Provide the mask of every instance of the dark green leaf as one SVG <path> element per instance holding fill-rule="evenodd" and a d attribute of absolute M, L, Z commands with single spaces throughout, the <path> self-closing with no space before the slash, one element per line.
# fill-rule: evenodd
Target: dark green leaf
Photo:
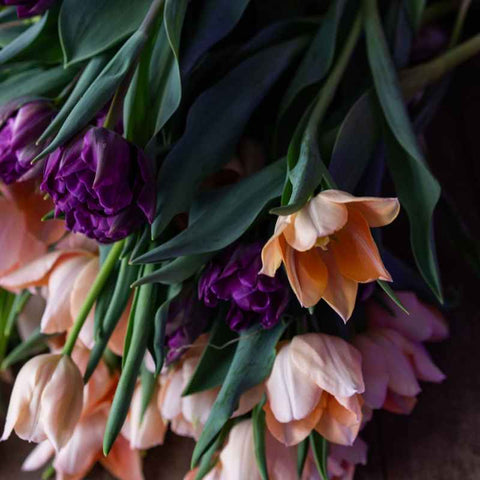
<path fill-rule="evenodd" d="M 200 199 L 196 208 L 196 212 L 191 225 L 174 238 L 162 245 L 151 250 L 134 261 L 136 262 L 157 262 L 164 259 L 181 256 L 199 254 L 216 251 L 232 243 L 244 233 L 269 201 L 280 195 L 284 181 L 285 171 L 285 161 L 281 159 L 259 172 L 233 185 L 207 195 Z"/>
<path fill-rule="evenodd" d="M 229 328 L 225 321 L 225 309 L 220 309 L 209 336 L 209 344 L 204 350 L 196 369 L 182 395 L 185 396 L 214 388 L 222 384 L 227 374 L 231 364 L 237 345 L 235 341 L 239 336 Z"/>
<path fill-rule="evenodd" d="M 327 458 L 328 444 L 326 440 L 319 434 L 315 430 L 309 435 L 310 444 L 314 457 L 315 463 L 317 467 L 317 470 L 322 480 L 328 480 Z"/>
<path fill-rule="evenodd" d="M 65 64 L 76 62 L 95 56 L 108 49 L 129 35 L 139 27 L 151 4 L 151 0 L 80 0 L 64 0 L 61 8 L 59 22 L 60 36 L 64 53 Z"/>
<path fill-rule="evenodd" d="M 398 298 L 395 293 L 387 282 L 378 279 L 377 283 L 393 302 L 403 311 L 408 315 L 409 315 L 409 313 L 407 309 L 406 309 Z"/>
<path fill-rule="evenodd" d="M 265 331 L 260 327 L 254 327 L 242 333 L 232 362 L 210 414 L 194 450 L 191 464 L 196 465 L 205 451 L 211 444 L 235 410 L 242 393 L 262 382 L 270 372 L 275 358 L 275 347 L 285 328 L 285 324 L 281 323 L 271 329 Z M 257 352 L 262 352 L 261 356 Z"/>
<path fill-rule="evenodd" d="M 321 81 L 329 70 L 332 64 L 334 56 L 336 44 L 338 27 L 347 0 L 338 0 L 331 3 L 330 7 L 322 21 L 314 38 L 309 48 L 305 54 L 280 104 L 279 113 L 279 119 L 283 116 L 301 91 L 305 88 Z"/>
<path fill-rule="evenodd" d="M 258 467 L 262 480 L 268 480 L 268 473 L 265 443 L 265 426 L 266 428 L 265 414 L 263 407 L 266 402 L 265 394 L 261 402 L 255 406 L 252 412 L 253 437 L 254 441 L 255 455 Z"/>
<path fill-rule="evenodd" d="M 137 286 L 147 283 L 160 283 L 170 285 L 180 283 L 184 281 L 193 275 L 204 265 L 209 261 L 212 256 L 211 253 L 196 255 L 179 257 L 172 261 L 164 265 L 147 276 L 143 276 L 134 283 L 133 286 Z"/>
<path fill-rule="evenodd" d="M 141 395 L 142 393 L 141 402 L 141 406 L 140 423 L 142 423 L 145 413 L 151 400 L 154 393 L 157 380 L 156 376 L 150 372 L 147 368 L 143 367 L 141 371 Z"/>
<path fill-rule="evenodd" d="M 157 216 L 152 227 L 152 235 L 157 238 L 175 215 L 188 209 L 202 180 L 216 171 L 230 159 L 247 122 L 252 113 L 278 78 L 298 54 L 304 44 L 303 39 L 296 39 L 266 49 L 245 60 L 218 83 L 199 96 L 189 112 L 185 134 L 166 157 L 159 174 Z"/>
<path fill-rule="evenodd" d="M 302 478 L 302 475 L 305 464 L 307 458 L 309 447 L 309 441 L 307 438 L 298 444 L 297 449 L 297 472 L 298 478 Z"/>
<path fill-rule="evenodd" d="M 249 3 L 249 0 L 240 0 L 233 2 L 230 0 L 205 0 L 200 11 L 198 16 L 191 27 L 193 31 L 189 33 L 189 38 L 182 59 L 182 71 L 189 72 L 199 58 L 212 46 L 228 34 L 238 22 Z"/>
<path fill-rule="evenodd" d="M 410 221 L 412 249 L 418 266 L 425 280 L 440 301 L 442 297 L 440 281 L 433 251 L 432 238 L 432 214 L 440 195 L 440 187 L 429 171 L 417 142 L 403 99 L 393 64 L 389 54 L 377 7 L 376 0 L 364 0 L 365 24 L 368 57 L 377 95 L 389 128 L 386 132 L 388 152 L 387 160 L 401 203 L 407 211 Z"/>

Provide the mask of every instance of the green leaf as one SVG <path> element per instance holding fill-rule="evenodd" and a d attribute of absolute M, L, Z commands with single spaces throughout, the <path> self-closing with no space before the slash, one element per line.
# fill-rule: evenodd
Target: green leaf
<path fill-rule="evenodd" d="M 328 450 L 328 444 L 325 438 L 324 438 L 314 430 L 309 436 L 310 444 L 314 457 L 315 463 L 317 467 L 317 470 L 322 480 L 328 480 L 327 456 Z"/>
<path fill-rule="evenodd" d="M 395 293 L 387 282 L 381 280 L 377 280 L 377 283 L 388 296 L 402 311 L 408 315 L 409 315 L 409 313 L 405 306 L 404 306 L 398 298 Z"/>
<path fill-rule="evenodd" d="M 376 0 L 363 0 L 368 57 L 376 91 L 388 128 L 385 134 L 387 138 L 387 162 L 401 202 L 409 216 L 411 232 L 410 238 L 415 259 L 421 273 L 427 283 L 440 301 L 442 301 L 441 286 L 432 246 L 432 215 L 440 195 L 440 187 L 429 171 L 417 142 L 402 96 L 395 70 L 390 56 L 379 16 Z"/>
<path fill-rule="evenodd" d="M 269 480 L 266 456 L 265 439 L 265 430 L 266 426 L 265 415 L 263 408 L 266 402 L 266 397 L 264 394 L 262 401 L 253 408 L 252 415 L 253 434 L 255 455 L 260 474 L 263 480 Z"/>
<path fill-rule="evenodd" d="M 225 310 L 221 308 L 215 320 L 209 336 L 209 343 L 203 352 L 195 371 L 183 392 L 182 395 L 185 396 L 211 389 L 220 385 L 224 382 L 236 350 L 237 344 L 235 341 L 238 337 L 236 333 L 230 329 L 225 320 Z"/>
<path fill-rule="evenodd" d="M 381 137 L 381 133 L 372 103 L 372 92 L 366 92 L 357 100 L 349 111 L 341 125 L 337 135 L 329 166 L 329 170 L 339 189 L 349 192 L 353 192 L 364 172 L 373 155 Z"/>
<path fill-rule="evenodd" d="M 280 195 L 284 181 L 285 171 L 285 161 L 281 159 L 257 173 L 233 185 L 208 194 L 201 197 L 196 207 L 196 212 L 188 228 L 169 241 L 151 250 L 134 260 L 135 263 L 152 262 L 157 262 L 168 258 L 207 253 L 219 250 L 232 243 L 244 233 L 269 201 Z"/>
<path fill-rule="evenodd" d="M 157 212 L 157 216 L 152 227 L 152 237 L 157 238 L 175 215 L 180 212 L 188 210 L 202 180 L 216 171 L 231 158 L 237 143 L 252 113 L 278 78 L 292 62 L 304 45 L 303 37 L 265 49 L 247 59 L 230 72 L 215 85 L 200 95 L 193 105 L 188 116 L 186 130 L 183 136 L 166 157 L 159 174 Z"/>
<path fill-rule="evenodd" d="M 298 444 L 297 449 L 297 472 L 298 478 L 302 478 L 302 475 L 305 464 L 307 458 L 309 446 L 309 441 L 307 438 Z"/>
<path fill-rule="evenodd" d="M 265 331 L 260 327 L 254 327 L 242 333 L 232 362 L 210 414 L 194 450 L 192 458 L 192 465 L 196 465 L 204 451 L 209 447 L 230 417 L 237 406 L 240 396 L 246 391 L 262 382 L 269 374 L 275 358 L 275 347 L 285 328 L 285 324 L 280 323 L 271 329 Z"/>
<path fill-rule="evenodd" d="M 151 285 L 144 285 L 139 288 L 138 301 L 135 306 L 135 310 L 133 318 L 133 326 L 130 344 L 126 358 L 112 404 L 107 423 L 104 437 L 103 448 L 105 455 L 107 455 L 121 430 L 123 424 L 127 415 L 129 407 L 133 394 L 138 374 L 140 370 L 147 347 L 148 341 L 152 332 L 152 310 L 155 300 L 155 288 Z M 151 267 L 147 266 L 146 271 Z"/>
<path fill-rule="evenodd" d="M 238 22 L 249 3 L 249 0 L 238 0 L 234 2 L 230 0 L 205 0 L 198 14 L 190 28 L 189 39 L 182 57 L 182 70 L 186 72 L 190 71 L 198 59 L 212 46 L 228 34 Z"/>
<path fill-rule="evenodd" d="M 65 69 L 60 66 L 48 69 L 37 67 L 31 68 L 17 74 L 12 75 L 0 83 L 0 105 L 4 105 L 11 100 L 26 96 L 42 96 L 56 93 L 66 84 L 72 79 L 77 72 L 77 68 L 71 68 Z"/>
<path fill-rule="evenodd" d="M 141 395 L 142 393 L 141 401 L 141 405 L 140 424 L 142 423 L 145 413 L 152 398 L 155 388 L 157 380 L 156 375 L 152 374 L 146 367 L 143 367 L 141 371 Z"/>
<path fill-rule="evenodd" d="M 207 263 L 213 255 L 210 253 L 203 254 L 179 257 L 157 269 L 150 274 L 142 277 L 135 282 L 132 286 L 137 286 L 148 283 L 160 283 L 170 285 L 180 283 L 186 280 L 199 271 L 201 267 Z"/>
<path fill-rule="evenodd" d="M 94 81 L 90 85 L 73 109 L 71 111 L 54 139 L 42 153 L 35 159 L 37 160 L 52 152 L 67 141 L 80 130 L 85 127 L 98 111 L 100 111 L 112 97 L 116 89 L 124 79 L 137 59 L 148 38 L 144 32 L 139 31 L 134 34 L 128 40 L 104 68 Z"/>
<path fill-rule="evenodd" d="M 38 143 L 42 142 L 57 132 L 63 124 L 74 107 L 79 101 L 92 82 L 96 79 L 107 63 L 109 57 L 106 55 L 99 55 L 91 60 L 84 69 L 73 90 L 65 102 L 60 110 L 40 137 Z"/>
<path fill-rule="evenodd" d="M 151 0 L 63 0 L 59 21 L 59 29 L 65 63 L 69 64 L 90 58 L 108 49 L 127 37 L 139 27 L 151 4 Z"/>
<path fill-rule="evenodd" d="M 307 87 L 321 81 L 325 76 L 331 67 L 334 58 L 337 36 L 338 27 L 346 4 L 346 0 L 338 0 L 330 3 L 331 5 L 322 21 L 314 38 L 309 48 L 305 54 L 290 83 L 280 104 L 279 111 L 279 118 L 283 117 L 298 95 Z"/>
<path fill-rule="evenodd" d="M 102 322 L 102 327 L 100 337 L 95 339 L 95 345 L 91 351 L 84 378 L 86 384 L 98 364 L 107 346 L 109 340 L 122 315 L 125 310 L 132 292 L 130 288 L 131 283 L 136 279 L 139 271 L 139 267 L 129 265 L 127 257 L 121 260 L 120 267 L 112 297 Z"/>

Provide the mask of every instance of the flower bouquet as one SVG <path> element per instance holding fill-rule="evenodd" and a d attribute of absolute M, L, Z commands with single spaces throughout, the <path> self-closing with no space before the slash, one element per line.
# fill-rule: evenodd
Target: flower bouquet
<path fill-rule="evenodd" d="M 23 464 L 24 471 L 44 468 L 43 478 L 82 479 L 99 461 L 116 479 L 142 479 L 142 452 L 165 442 L 167 430 L 196 440 L 187 479 L 352 479 L 356 465 L 367 462 L 367 446 L 360 433 L 378 409 L 408 415 L 414 407 L 423 382 L 441 382 L 445 376 L 432 360 L 424 343 L 446 339 L 449 330 L 440 310 L 443 300 L 435 252 L 432 217 L 442 191 L 429 169 L 423 134 L 447 90 L 451 72 L 480 51 L 480 37 L 463 29 L 471 2 L 343 0 L 280 3 L 261 0 L 0 0 L 0 359 L 4 380 L 15 375 L 2 440 L 13 434 L 37 444 Z M 403 227 L 395 229 L 397 215 Z"/>

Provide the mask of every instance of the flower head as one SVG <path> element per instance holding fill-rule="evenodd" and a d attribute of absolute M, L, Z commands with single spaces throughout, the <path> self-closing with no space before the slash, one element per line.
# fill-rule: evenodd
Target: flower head
<path fill-rule="evenodd" d="M 50 8 L 55 4 L 57 0 L 0 0 L 0 5 L 9 6 L 17 6 L 17 14 L 19 18 L 25 18 L 34 16 L 39 15 L 43 13 Z"/>
<path fill-rule="evenodd" d="M 82 233 L 103 243 L 110 243 L 124 238 L 137 229 L 147 220 L 152 222 L 155 211 L 155 200 L 154 175 L 151 166 L 142 151 L 113 131 L 99 127 L 90 127 L 85 133 L 79 136 L 67 145 L 56 150 L 47 158 L 43 182 L 41 188 L 51 195 L 54 202 L 56 215 L 64 214 L 67 228 L 72 231 Z"/>
<path fill-rule="evenodd" d="M 0 121 L 0 178 L 5 184 L 10 184 L 25 177 L 28 172 L 39 171 L 40 164 L 34 166 L 31 162 L 42 149 L 42 145 L 36 147 L 35 143 L 48 125 L 55 114 L 49 102 L 45 101 L 33 101 L 16 108 L 11 106 L 4 108 L 0 115 L 5 121 Z"/>
<path fill-rule="evenodd" d="M 13 429 L 20 438 L 30 441 L 39 442 L 48 439 L 58 452 L 70 439 L 81 414 L 83 402 L 83 384 L 82 377 L 78 368 L 69 356 L 58 354 L 43 354 L 33 358 L 24 365 L 18 375 L 12 393 L 9 406 L 2 440 L 8 439 Z"/>
<path fill-rule="evenodd" d="M 281 346 L 277 354 L 271 374 L 266 383 L 268 401 L 265 405 L 267 427 L 275 438 L 286 445 L 294 445 L 305 439 L 314 429 L 329 441 L 350 446 L 356 438 L 362 419 L 361 409 L 362 403 L 360 394 L 365 390 L 361 370 L 361 355 L 356 349 L 340 338 L 324 334 L 311 333 L 294 337 L 292 341 Z"/>
<path fill-rule="evenodd" d="M 290 284 L 302 306 L 307 307 L 314 306 L 322 297 L 346 322 L 352 314 L 357 293 L 358 283 L 367 283 L 378 279 L 391 281 L 391 277 L 384 266 L 376 245 L 370 232 L 370 228 L 383 226 L 393 222 L 399 211 L 399 201 L 395 198 L 355 197 L 347 193 L 336 190 L 325 190 L 309 201 L 299 212 L 286 216 L 280 216 L 277 221 L 274 234 L 262 250 L 263 267 L 261 272 L 272 277 L 283 262 L 285 266 Z"/>
<path fill-rule="evenodd" d="M 245 245 L 240 245 L 233 249 L 228 250 L 208 265 L 199 283 L 199 296 L 208 307 L 216 307 L 220 300 L 231 302 L 226 321 L 233 330 L 241 330 L 249 327 L 254 323 L 259 323 L 265 328 L 269 328 L 277 324 L 288 303 L 289 298 L 288 289 L 284 282 L 277 276 L 270 277 L 258 274 L 261 266 L 261 245 L 257 243 Z"/>

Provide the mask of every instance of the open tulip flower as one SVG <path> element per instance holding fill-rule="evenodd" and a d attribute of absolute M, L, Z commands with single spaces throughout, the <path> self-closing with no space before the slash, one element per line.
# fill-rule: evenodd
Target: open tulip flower
<path fill-rule="evenodd" d="M 351 445 L 355 439 L 360 428 L 362 417 L 362 400 L 359 394 L 365 391 L 361 369 L 361 355 L 356 349 L 340 338 L 322 334 L 311 333 L 294 337 L 292 341 L 281 346 L 277 354 L 271 374 L 266 383 L 266 389 L 268 400 L 264 407 L 266 414 L 266 425 L 276 439 L 288 446 L 297 444 L 303 440 L 314 430 L 330 441 L 340 444 Z"/>
<path fill-rule="evenodd" d="M 290 284 L 302 306 L 309 307 L 316 305 L 322 298 L 346 321 L 351 317 L 355 303 L 358 284 L 379 280 L 391 281 L 391 277 L 383 264 L 377 247 L 370 232 L 370 228 L 387 225 L 395 219 L 399 211 L 399 201 L 394 198 L 355 197 L 345 192 L 334 190 L 325 190 L 310 200 L 299 212 L 286 216 L 280 216 L 277 221 L 274 234 L 264 247 L 262 253 L 263 267 L 261 272 L 272 277 L 283 262 Z"/>

